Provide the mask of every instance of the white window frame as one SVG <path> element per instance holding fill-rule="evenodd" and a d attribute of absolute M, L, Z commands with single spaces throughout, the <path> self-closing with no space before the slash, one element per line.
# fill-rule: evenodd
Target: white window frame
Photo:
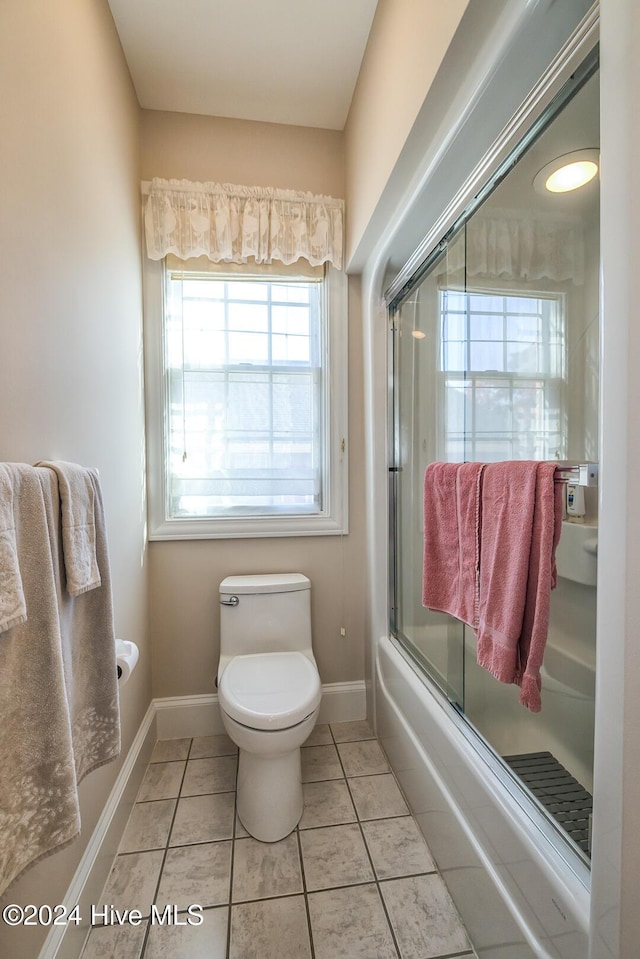
<path fill-rule="evenodd" d="M 164 540 L 340 535 L 348 532 L 348 335 L 347 278 L 345 273 L 327 265 L 324 283 L 327 315 L 327 375 L 325 435 L 326 447 L 326 488 L 322 511 L 316 514 L 218 517 L 171 518 L 166 515 L 166 383 L 164 336 L 164 261 L 153 261 L 144 257 L 144 331 L 145 393 L 147 432 L 147 479 L 148 537 L 149 541 Z"/>

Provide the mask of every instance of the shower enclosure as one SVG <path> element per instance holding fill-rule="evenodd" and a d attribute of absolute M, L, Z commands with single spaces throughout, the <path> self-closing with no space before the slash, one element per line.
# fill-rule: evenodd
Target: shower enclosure
<path fill-rule="evenodd" d="M 474 631 L 454 619 L 422 607 L 423 487 L 425 469 L 430 462 L 533 460 L 598 464 L 599 301 L 599 177 L 567 192 L 552 192 L 546 182 L 558 159 L 596 162 L 599 143 L 598 72 L 593 61 L 555 102 L 427 257 L 391 303 L 391 340 L 390 587 L 391 633 L 418 669 L 434 683 L 466 726 L 467 734 L 492 753 L 516 794 L 520 792 L 546 816 L 566 854 L 588 864 L 593 769 L 597 521 L 596 469 L 591 469 L 588 486 L 565 485 L 569 508 L 557 553 L 558 585 L 552 594 L 549 631 L 542 673 L 542 712 L 533 715 L 518 703 L 518 687 L 503 685 L 476 664 Z"/>

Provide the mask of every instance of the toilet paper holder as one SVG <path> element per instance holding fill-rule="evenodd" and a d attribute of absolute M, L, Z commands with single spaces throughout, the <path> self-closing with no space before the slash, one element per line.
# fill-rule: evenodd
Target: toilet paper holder
<path fill-rule="evenodd" d="M 139 650 L 136 644 L 126 640 L 116 639 L 116 663 L 117 679 L 119 683 L 123 684 L 127 682 L 131 674 L 137 663 L 139 656 Z"/>

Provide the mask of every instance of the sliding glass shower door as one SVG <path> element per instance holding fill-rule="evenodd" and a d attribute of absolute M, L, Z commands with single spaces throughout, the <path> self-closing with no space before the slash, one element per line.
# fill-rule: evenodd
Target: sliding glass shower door
<path fill-rule="evenodd" d="M 588 149 L 598 156 L 598 73 L 594 73 L 548 124 L 489 195 L 437 249 L 408 291 L 392 308 L 393 449 L 390 475 L 392 536 L 391 630 L 406 650 L 505 764 L 506 768 L 556 820 L 583 855 L 588 855 L 593 756 L 597 523 L 597 489 L 570 490 L 573 515 L 566 516 L 558 552 L 558 587 L 552 594 L 550 626 L 543 670 L 542 711 L 534 715 L 519 704 L 517 687 L 502 685 L 476 664 L 474 632 L 451 617 L 422 607 L 423 489 L 425 469 L 430 462 L 536 460 L 598 463 L 599 271 L 599 194 L 597 177 L 565 194 L 553 194 L 537 174 L 557 157 Z"/>
<path fill-rule="evenodd" d="M 452 242 L 434 270 L 403 303 L 393 320 L 395 459 L 396 467 L 393 472 L 395 527 L 395 602 L 393 608 L 395 634 L 407 643 L 409 650 L 451 701 L 462 707 L 464 700 L 464 647 L 461 625 L 449 616 L 422 607 L 422 505 L 424 472 L 430 462 L 439 458 L 437 437 L 448 412 L 441 409 L 442 385 L 437 374 L 442 352 L 439 337 L 439 283 L 444 280 L 452 291 L 455 287 L 464 296 L 464 232 Z M 452 429 L 456 420 L 455 454 L 450 459 L 464 461 L 464 411 L 453 398 L 448 410 Z"/>

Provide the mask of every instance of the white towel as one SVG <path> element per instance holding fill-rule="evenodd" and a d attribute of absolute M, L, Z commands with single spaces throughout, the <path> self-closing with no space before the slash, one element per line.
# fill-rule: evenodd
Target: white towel
<path fill-rule="evenodd" d="M 31 864 L 67 844 L 79 833 L 80 821 L 77 782 L 66 688 L 56 584 L 48 520 L 38 471 L 25 464 L 3 464 L 13 487 L 16 536 L 24 592 L 28 609 L 28 620 L 6 631 L 0 640 L 0 696 L 2 727 L 0 739 L 0 893 Z"/>
<path fill-rule="evenodd" d="M 94 482 L 90 470 L 76 464 L 59 461 L 42 461 L 35 465 L 54 470 L 58 478 L 61 508 L 62 540 L 67 591 L 72 596 L 76 596 L 100 586 L 101 580 L 96 555 L 95 498 Z"/>
<path fill-rule="evenodd" d="M 80 831 L 79 784 L 88 773 L 118 756 L 120 749 L 120 724 L 113 616 L 108 549 L 101 491 L 95 471 L 90 473 L 94 496 L 97 562 L 101 573 L 101 585 L 74 598 L 65 587 L 65 568 L 60 517 L 61 501 L 57 471 L 50 468 L 37 469 L 25 464 L 3 464 L 12 483 L 17 547 L 28 613 L 28 620 L 6 631 L 0 643 L 0 697 L 2 728 L 0 739 L 0 894 L 33 863 L 67 845 Z"/>
<path fill-rule="evenodd" d="M 101 575 L 101 586 L 72 597 L 64 586 L 66 559 L 63 555 L 64 531 L 60 542 L 59 514 L 62 500 L 57 472 L 49 468 L 36 470 L 41 482 L 52 550 L 57 597 L 64 671 L 77 783 L 92 770 L 116 757 L 120 750 L 120 726 L 115 637 L 107 537 L 101 490 L 96 471 L 87 471 L 94 489 L 96 555 Z"/>
<path fill-rule="evenodd" d="M 25 623 L 27 619 L 27 613 L 18 558 L 14 511 L 14 493 L 12 477 L 4 465 L 0 463 L 0 634 L 15 626 Z"/>

